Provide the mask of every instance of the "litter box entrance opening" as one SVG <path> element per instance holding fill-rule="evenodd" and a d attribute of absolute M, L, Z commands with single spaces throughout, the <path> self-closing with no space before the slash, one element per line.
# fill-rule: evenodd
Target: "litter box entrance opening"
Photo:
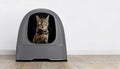
<path fill-rule="evenodd" d="M 55 40 L 56 34 L 55 20 L 53 16 L 47 13 L 34 13 L 36 14 L 32 14 L 29 18 L 28 25 L 28 29 L 27 33 L 28 39 L 31 43 L 51 43 Z"/>

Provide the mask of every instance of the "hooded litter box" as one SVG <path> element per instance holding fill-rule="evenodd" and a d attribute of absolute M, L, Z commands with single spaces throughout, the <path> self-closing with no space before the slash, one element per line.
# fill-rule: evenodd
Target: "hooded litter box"
<path fill-rule="evenodd" d="M 37 9 L 32 11 L 31 11 L 23 18 L 19 31 L 17 44 L 16 55 L 16 61 L 37 60 L 58 60 L 65 61 L 67 60 L 66 47 L 65 37 L 63 27 L 60 19 L 57 14 L 56 14 L 52 11 L 45 9 Z"/>

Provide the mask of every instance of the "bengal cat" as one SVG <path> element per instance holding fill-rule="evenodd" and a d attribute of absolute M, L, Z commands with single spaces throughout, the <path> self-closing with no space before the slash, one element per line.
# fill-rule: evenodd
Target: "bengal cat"
<path fill-rule="evenodd" d="M 48 29 L 49 23 L 49 15 L 45 18 L 40 18 L 37 14 L 36 17 L 36 22 L 37 22 L 36 26 L 37 24 L 35 34 L 33 38 L 33 43 L 48 43 L 48 39 L 49 33 Z"/>

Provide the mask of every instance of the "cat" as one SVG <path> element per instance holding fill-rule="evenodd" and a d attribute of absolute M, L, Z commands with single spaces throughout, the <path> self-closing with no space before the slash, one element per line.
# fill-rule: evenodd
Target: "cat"
<path fill-rule="evenodd" d="M 49 21 L 49 15 L 45 18 L 40 18 L 37 14 L 36 17 L 36 22 L 37 22 L 36 26 L 37 24 L 35 34 L 33 38 L 33 43 L 48 43 L 49 29 L 48 31 Z"/>

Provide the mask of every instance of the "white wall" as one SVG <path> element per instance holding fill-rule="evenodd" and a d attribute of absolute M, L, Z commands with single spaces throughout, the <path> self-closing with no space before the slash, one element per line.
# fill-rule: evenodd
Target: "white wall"
<path fill-rule="evenodd" d="M 38 8 L 47 8 L 52 10 L 57 13 L 60 17 L 63 23 L 65 31 L 66 37 L 67 47 L 68 53 L 74 52 L 77 51 L 81 52 L 86 51 L 88 51 L 89 54 L 92 51 L 102 51 L 111 51 L 117 53 L 120 49 L 120 0 L 18 0 L 0 0 L 0 50 L 15 50 L 16 48 L 16 44 L 19 26 L 20 26 L 20 23 L 25 14 L 31 10 Z"/>

